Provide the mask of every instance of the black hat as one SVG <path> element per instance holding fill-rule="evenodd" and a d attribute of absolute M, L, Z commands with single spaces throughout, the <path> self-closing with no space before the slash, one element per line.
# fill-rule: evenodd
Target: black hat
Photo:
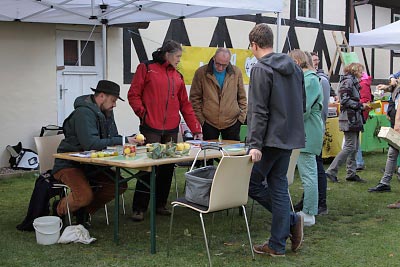
<path fill-rule="evenodd" d="M 106 94 L 112 95 L 118 97 L 120 100 L 125 101 L 119 96 L 120 94 L 120 86 L 117 84 L 111 81 L 105 80 L 100 80 L 97 85 L 95 89 L 94 88 L 90 88 L 95 92 L 102 92 Z"/>

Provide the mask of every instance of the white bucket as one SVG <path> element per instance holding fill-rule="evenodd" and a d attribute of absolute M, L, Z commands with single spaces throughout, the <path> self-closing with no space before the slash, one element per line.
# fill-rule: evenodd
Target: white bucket
<path fill-rule="evenodd" d="M 44 216 L 38 218 L 34 220 L 33 225 L 34 228 L 36 233 L 36 239 L 38 244 L 47 245 L 56 244 L 60 236 L 60 231 L 63 225 L 62 221 L 59 217 L 55 216 Z"/>

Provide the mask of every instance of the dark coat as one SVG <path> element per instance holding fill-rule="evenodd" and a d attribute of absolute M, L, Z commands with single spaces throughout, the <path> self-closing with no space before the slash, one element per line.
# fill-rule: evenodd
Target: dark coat
<path fill-rule="evenodd" d="M 305 109 L 305 97 L 303 72 L 288 55 L 279 53 L 271 53 L 261 58 L 252 68 L 249 88 L 247 121 L 248 127 L 247 141 L 249 145 L 250 149 L 255 148 L 260 150 L 264 147 L 273 147 L 288 150 L 305 147 L 305 134 L 303 116 Z"/>
<path fill-rule="evenodd" d="M 346 132 L 346 131 L 355 132 L 363 131 L 363 120 L 362 113 L 364 109 L 363 105 L 360 101 L 360 95 L 359 91 L 361 87 L 357 78 L 351 75 L 344 75 L 340 82 L 339 91 L 340 103 L 339 126 L 339 130 Z"/>

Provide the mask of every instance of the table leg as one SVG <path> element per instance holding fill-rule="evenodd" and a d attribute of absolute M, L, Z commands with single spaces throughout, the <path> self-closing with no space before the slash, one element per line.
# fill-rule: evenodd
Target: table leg
<path fill-rule="evenodd" d="M 156 220 L 155 216 L 156 210 L 156 199 L 155 192 L 156 194 L 155 181 L 156 181 L 155 172 L 156 166 L 153 166 L 152 169 L 150 179 L 150 234 L 151 250 L 151 254 L 155 254 L 156 252 Z"/>
<path fill-rule="evenodd" d="M 115 194 L 115 198 L 114 205 L 115 203 L 114 212 L 114 241 L 117 245 L 119 242 L 119 187 L 120 173 L 121 169 L 118 167 L 116 167 Z"/>

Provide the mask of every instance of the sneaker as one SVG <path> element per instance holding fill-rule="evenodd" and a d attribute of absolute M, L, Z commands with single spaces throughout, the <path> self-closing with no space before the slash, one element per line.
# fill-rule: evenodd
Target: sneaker
<path fill-rule="evenodd" d="M 298 212 L 297 214 L 302 216 L 304 221 L 304 226 L 311 226 L 315 224 L 315 217 L 314 215 L 310 215 L 305 213 L 302 211 Z"/>
<path fill-rule="evenodd" d="M 131 219 L 136 222 L 139 222 L 144 220 L 144 212 L 138 211 L 133 211 L 133 214 L 131 215 Z"/>
<path fill-rule="evenodd" d="M 156 209 L 156 214 L 163 216 L 170 216 L 171 214 L 171 210 L 170 212 L 167 208 L 163 207 L 160 207 Z"/>
<path fill-rule="evenodd" d="M 394 209 L 400 209 L 400 201 L 398 201 L 395 203 L 387 205 L 387 208 Z"/>
<path fill-rule="evenodd" d="M 361 178 L 357 175 L 354 175 L 346 178 L 347 181 L 356 182 L 366 183 L 367 181 Z"/>
<path fill-rule="evenodd" d="M 290 232 L 291 248 L 292 251 L 295 252 L 300 248 L 303 242 L 303 237 L 304 217 L 299 214 L 297 214 L 298 219 L 296 224 L 290 228 Z"/>
<path fill-rule="evenodd" d="M 368 192 L 390 192 L 391 190 L 391 189 L 390 185 L 388 185 L 381 183 L 377 183 L 379 184 L 374 187 L 368 189 Z"/>
<path fill-rule="evenodd" d="M 328 215 L 328 211 L 327 207 L 318 207 L 318 215 Z"/>
<path fill-rule="evenodd" d="M 268 242 L 265 243 L 261 245 L 253 245 L 253 251 L 258 254 L 265 254 L 269 255 L 273 257 L 285 257 L 285 255 L 284 253 L 280 253 L 275 251 L 269 247 Z"/>
<path fill-rule="evenodd" d="M 335 183 L 339 182 L 337 177 L 328 173 L 326 173 L 326 177 L 331 181 Z"/>

